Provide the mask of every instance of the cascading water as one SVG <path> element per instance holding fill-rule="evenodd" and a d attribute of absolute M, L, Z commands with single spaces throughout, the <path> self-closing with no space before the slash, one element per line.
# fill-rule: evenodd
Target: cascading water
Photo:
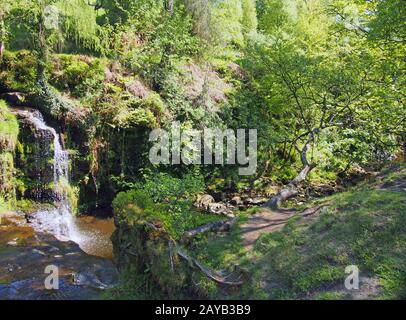
<path fill-rule="evenodd" d="M 69 162 L 68 152 L 62 148 L 59 137 L 54 128 L 47 126 L 42 116 L 38 111 L 24 110 L 19 110 L 18 115 L 34 126 L 37 131 L 44 131 L 50 133 L 53 138 L 53 165 L 54 199 L 55 204 L 57 204 L 57 208 L 53 210 L 44 210 L 36 212 L 34 223 L 37 230 L 49 232 L 55 235 L 61 241 L 71 240 L 75 241 L 78 236 L 68 197 L 67 189 L 69 186 L 69 169 L 68 160 Z"/>
<path fill-rule="evenodd" d="M 34 161 L 42 164 L 36 164 L 36 170 L 35 174 L 38 178 L 39 184 L 48 184 L 53 183 L 52 199 L 57 208 L 50 210 L 40 210 L 34 213 L 31 224 L 36 231 L 41 232 L 50 233 L 56 237 L 59 241 L 74 241 L 88 254 L 96 255 L 108 258 L 112 258 L 112 246 L 110 237 L 114 229 L 114 223 L 112 219 L 104 220 L 93 217 L 75 217 L 72 212 L 68 194 L 69 186 L 69 161 L 68 152 L 63 149 L 60 139 L 55 129 L 47 125 L 39 111 L 30 109 L 13 109 L 13 112 L 17 114 L 19 118 L 28 124 L 35 137 L 35 143 L 39 144 L 39 154 L 34 155 Z M 53 178 L 48 169 L 48 162 L 39 158 L 44 158 L 48 159 L 52 157 L 49 151 L 53 151 Z M 44 179 L 45 174 L 49 176 L 49 179 Z M 35 197 L 38 201 L 42 196 Z"/>

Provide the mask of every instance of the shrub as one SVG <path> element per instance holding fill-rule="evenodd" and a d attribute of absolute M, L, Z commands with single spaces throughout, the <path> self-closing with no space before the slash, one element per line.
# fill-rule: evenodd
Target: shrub
<path fill-rule="evenodd" d="M 172 177 L 167 174 L 161 173 L 148 179 L 145 183 L 132 184 L 133 189 L 127 192 L 122 192 L 117 195 L 113 202 L 114 211 L 120 221 L 126 222 L 131 225 L 148 221 L 160 221 L 164 227 L 174 239 L 180 238 L 187 230 L 192 229 L 200 225 L 219 219 L 218 217 L 200 213 L 193 208 L 192 204 L 196 194 L 200 192 L 204 189 L 204 184 L 201 176 L 192 174 L 186 174 L 182 179 Z"/>
<path fill-rule="evenodd" d="M 139 108 L 132 110 L 124 110 L 119 113 L 115 118 L 116 124 L 122 128 L 131 128 L 139 126 L 143 127 L 152 128 L 156 127 L 156 119 L 154 115 L 151 111 Z"/>
<path fill-rule="evenodd" d="M 19 129 L 18 123 L 16 117 L 12 113 L 7 110 L 7 107 L 4 101 L 0 100 L 0 152 L 5 151 L 13 151 L 15 147 L 17 140 Z"/>
<path fill-rule="evenodd" d="M 165 107 L 158 93 L 150 93 L 145 99 L 141 100 L 140 105 L 141 107 L 149 110 L 155 114 L 153 115 L 158 115 L 162 114 L 165 110 Z"/>
<path fill-rule="evenodd" d="M 103 86 L 104 76 L 104 70 L 103 65 L 99 59 L 95 59 L 84 56 L 75 56 L 62 54 L 53 56 L 53 62 L 49 67 L 48 71 L 50 74 L 50 83 L 57 88 L 68 92 L 75 97 L 80 98 L 90 94 L 101 90 Z"/>
<path fill-rule="evenodd" d="M 35 55 L 31 52 L 27 50 L 23 50 L 15 52 L 5 51 L 3 58 L 0 65 L 0 83 L 9 88 L 13 90 L 24 92 L 29 92 L 35 87 L 36 83 L 36 72 L 37 64 Z"/>

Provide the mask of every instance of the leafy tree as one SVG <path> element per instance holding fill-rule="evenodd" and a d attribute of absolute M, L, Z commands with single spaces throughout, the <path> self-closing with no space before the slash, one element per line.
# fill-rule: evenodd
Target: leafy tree
<path fill-rule="evenodd" d="M 241 23 L 242 23 L 244 33 L 248 34 L 249 33 L 257 30 L 258 23 L 257 18 L 257 14 L 256 9 L 255 0 L 242 0 L 242 6 L 243 14 Z"/>
<path fill-rule="evenodd" d="M 282 201 L 296 194 L 296 186 L 303 181 L 317 164 L 309 157 L 317 147 L 318 136 L 329 130 L 337 135 L 352 133 L 356 148 L 362 142 L 367 142 L 377 148 L 385 149 L 393 143 L 393 136 L 387 141 L 378 142 L 365 141 L 365 135 L 358 133 L 367 131 L 366 118 L 370 126 L 384 128 L 383 122 L 389 123 L 388 119 L 384 120 L 373 113 L 369 105 L 379 95 L 380 87 L 377 82 L 370 81 L 378 76 L 374 61 L 381 57 L 381 52 L 369 47 L 366 39 L 355 32 L 353 26 L 343 29 L 342 22 L 335 15 L 331 15 L 322 1 L 287 1 L 270 0 L 263 3 L 260 19 L 260 27 L 264 32 L 250 48 L 246 64 L 251 73 L 251 80 L 255 89 L 262 98 L 263 115 L 267 114 L 269 122 L 278 135 L 277 141 L 279 145 L 291 145 L 291 149 L 295 150 L 302 165 L 300 172 L 268 205 L 276 206 Z M 392 102 L 389 109 L 392 113 L 396 108 Z"/>

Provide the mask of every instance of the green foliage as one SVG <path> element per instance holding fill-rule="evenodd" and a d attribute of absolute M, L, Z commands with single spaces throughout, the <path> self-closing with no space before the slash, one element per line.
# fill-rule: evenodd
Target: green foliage
<path fill-rule="evenodd" d="M 245 34 L 249 34 L 251 32 L 256 32 L 258 23 L 257 18 L 256 5 L 256 1 L 254 0 L 242 0 L 242 18 L 241 22 L 243 27 L 243 30 Z"/>
<path fill-rule="evenodd" d="M 0 198 L 3 203 L 15 203 L 15 184 L 13 155 L 17 140 L 19 131 L 18 123 L 16 117 L 7 108 L 7 106 L 3 100 L 0 100 Z M 5 204 L 1 206 L 5 207 Z"/>
<path fill-rule="evenodd" d="M 212 36 L 215 42 L 224 47 L 228 45 L 243 46 L 244 42 L 243 33 L 243 27 L 253 27 L 254 23 L 251 13 L 251 17 L 245 16 L 243 21 L 244 25 L 240 23 L 243 18 L 243 9 L 241 5 L 241 1 L 235 0 L 224 0 L 226 1 L 216 2 L 213 5 L 213 10 L 211 20 Z M 249 4 L 246 1 L 244 9 L 249 9 L 245 6 Z M 249 12 L 245 12 L 246 15 L 250 14 Z"/>
<path fill-rule="evenodd" d="M 143 127 L 152 128 L 156 127 L 156 119 L 154 115 L 151 111 L 139 108 L 132 110 L 126 110 L 118 114 L 115 118 L 115 122 L 119 127 L 124 128 L 131 128 L 139 126 Z"/>
<path fill-rule="evenodd" d="M 139 46 L 130 51 L 131 55 L 128 60 L 132 69 L 136 71 L 144 77 L 152 82 L 153 86 L 160 87 L 165 77 L 172 72 L 174 62 L 184 57 L 189 57 L 196 53 L 198 49 L 198 39 L 192 35 L 192 23 L 190 17 L 186 15 L 183 7 L 177 7 L 172 15 L 167 14 L 169 13 L 153 10 L 156 16 L 149 20 L 145 20 L 145 17 L 140 17 L 141 21 L 147 21 L 154 24 L 151 28 L 143 29 L 149 33 L 144 35 L 147 40 L 146 45 Z M 145 8 L 141 7 L 139 11 L 135 11 L 135 16 L 133 21 L 137 21 L 135 17 L 140 16 L 144 12 Z M 135 22 L 135 27 L 139 26 L 139 23 Z"/>
<path fill-rule="evenodd" d="M 113 201 L 113 206 L 115 214 L 122 220 L 132 225 L 146 221 L 157 220 L 161 222 L 174 239 L 181 237 L 185 232 L 198 226 L 218 219 L 219 218 L 200 213 L 191 207 L 196 194 L 201 191 L 204 185 L 200 177 L 188 174 L 181 179 L 174 178 L 166 174 L 161 173 L 156 176 L 151 177 L 143 184 L 138 183 L 132 185 L 132 191 L 119 193 Z"/>
<path fill-rule="evenodd" d="M 14 173 L 13 154 L 9 152 L 0 152 L 0 197 L 7 202 L 13 203 L 15 200 L 15 180 Z"/>
<path fill-rule="evenodd" d="M 71 0 L 69 1 L 56 1 L 55 7 L 59 9 L 59 27 L 60 37 L 63 42 L 73 41 L 77 47 L 90 49 L 96 52 L 104 50 L 101 46 L 99 37 L 100 29 L 99 25 L 96 23 L 97 13 L 92 7 L 88 5 L 88 1 L 82 0 Z"/>
<path fill-rule="evenodd" d="M 405 71 L 405 7 L 400 0 L 330 0 L 226 0 L 222 1 L 104 0 L 3 0 L 0 11 L 0 92 L 20 91 L 28 94 L 29 102 L 57 120 L 67 139 L 66 143 L 79 150 L 75 159 L 82 193 L 63 182 L 61 186 L 74 208 L 89 205 L 78 201 L 108 204 L 116 193 L 113 205 L 117 219 L 131 225 L 130 236 L 144 246 L 136 253 L 148 255 L 145 273 L 134 278 L 140 285 L 128 296 L 149 297 L 163 288 L 169 292 L 171 283 L 177 288 L 184 284 L 184 278 L 171 281 L 168 270 L 166 244 L 150 242 L 137 238 L 138 227 L 147 222 L 161 222 L 172 238 L 179 239 L 185 231 L 219 218 L 197 212 L 192 205 L 195 196 L 206 188 L 201 174 L 186 173 L 185 166 L 170 167 L 168 173 L 147 174 L 143 183 L 133 183 L 151 166 L 146 158 L 146 137 L 150 129 L 169 126 L 169 121 L 181 120 L 183 129 L 214 127 L 258 129 L 258 175 L 243 180 L 231 167 L 205 167 L 202 172 L 211 179 L 210 189 L 217 191 L 233 188 L 239 191 L 253 186 L 252 180 L 286 184 L 296 176 L 304 164 L 300 153 L 305 149 L 308 162 L 318 165 L 310 175 L 311 180 L 324 183 L 335 181 L 337 174 L 353 166 L 370 167 L 380 166 L 398 154 L 406 136 L 406 111 L 404 103 Z M 396 192 L 377 188 L 354 191 L 334 197 L 335 205 L 322 214 L 312 227 L 296 224 L 297 218 L 292 219 L 282 231 L 263 236 L 248 257 L 255 258 L 257 270 L 252 268 L 240 240 L 238 225 L 227 236 L 218 238 L 203 237 L 194 242 L 197 257 L 215 269 L 225 269 L 238 262 L 252 270 L 254 281 L 242 290 L 243 297 L 301 298 L 307 293 L 336 283 L 343 278 L 343 266 L 354 262 L 378 277 L 384 289 L 383 297 L 399 297 L 404 286 L 404 203 Z M 30 147 L 17 144 L 18 122 L 0 100 L 0 211 L 8 210 L 16 189 L 19 196 L 39 185 L 37 180 L 24 176 L 14 177 L 13 153 L 16 146 L 21 166 L 26 166 Z M 202 295 L 217 297 L 220 293 L 216 285 L 193 273 L 191 277 Z M 343 298 L 342 293 L 334 291 L 315 294 L 316 299 Z M 278 288 L 269 293 L 262 287 L 264 273 Z M 386 182 L 391 183 L 400 177 L 393 175 Z"/>
<path fill-rule="evenodd" d="M 74 97 L 79 98 L 87 96 L 95 93 L 101 91 L 103 86 L 104 74 L 104 64 L 98 59 L 94 59 L 83 56 L 61 55 L 52 55 L 52 63 L 49 68 L 50 79 L 49 80 L 52 85 L 61 90 L 66 90 Z"/>
<path fill-rule="evenodd" d="M 0 100 L 0 152 L 7 151 L 14 151 L 17 141 L 19 130 L 18 122 L 15 115 L 8 111 L 6 103 L 2 100 Z"/>
<path fill-rule="evenodd" d="M 140 105 L 140 107 L 150 110 L 154 115 L 159 115 L 164 113 L 165 109 L 164 103 L 162 101 L 158 93 L 150 93 L 145 99 L 141 100 Z"/>
<path fill-rule="evenodd" d="M 31 52 L 27 50 L 22 50 L 17 52 L 5 51 L 2 59 L 0 62 L 0 83 L 4 86 L 13 90 L 24 92 L 31 92 L 34 87 L 36 83 L 36 59 L 35 55 Z"/>
<path fill-rule="evenodd" d="M 133 300 L 154 299 L 158 299 L 160 298 L 165 299 L 166 295 L 158 285 L 148 277 L 149 275 L 145 273 L 139 273 L 138 270 L 134 270 L 134 266 L 130 265 L 130 266 L 120 273 L 120 284 L 113 288 L 107 290 L 103 295 L 103 299 L 110 300 Z"/>

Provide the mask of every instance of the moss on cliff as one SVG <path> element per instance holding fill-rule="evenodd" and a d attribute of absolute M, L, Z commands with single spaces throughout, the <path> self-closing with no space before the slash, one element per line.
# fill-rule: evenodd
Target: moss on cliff
<path fill-rule="evenodd" d="M 8 111 L 7 107 L 4 101 L 0 100 L 0 198 L 3 203 L 9 202 L 13 203 L 15 200 L 15 186 L 16 182 L 14 174 L 14 167 L 13 154 L 17 141 L 19 130 L 17 119 L 12 113 Z"/>

